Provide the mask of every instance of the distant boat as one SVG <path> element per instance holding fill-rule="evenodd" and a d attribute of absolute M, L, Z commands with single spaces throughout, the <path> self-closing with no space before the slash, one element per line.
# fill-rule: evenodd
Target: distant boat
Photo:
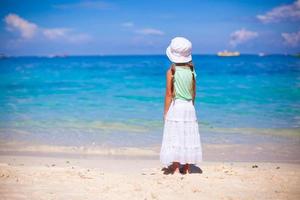
<path fill-rule="evenodd" d="M 261 52 L 257 55 L 261 57 L 266 55 L 264 54 L 266 53 Z"/>
<path fill-rule="evenodd" d="M 240 52 L 236 51 L 235 52 L 231 52 L 226 50 L 222 51 L 221 51 L 216 54 L 219 56 L 240 56 Z"/>

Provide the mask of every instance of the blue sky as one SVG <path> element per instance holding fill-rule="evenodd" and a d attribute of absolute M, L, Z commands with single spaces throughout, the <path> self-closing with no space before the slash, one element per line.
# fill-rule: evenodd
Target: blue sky
<path fill-rule="evenodd" d="M 101 54 L 164 54 L 167 46 L 172 38 L 176 36 L 185 36 L 193 43 L 193 53 L 202 54 L 214 54 L 222 49 L 235 50 L 245 53 L 295 53 L 300 52 L 300 0 L 233 0 L 229 1 L 221 0 L 152 0 L 86 1 L 64 0 L 56 1 L 45 0 L 41 1 L 25 0 L 0 0 L 1 4 L 0 9 L 1 24 L 0 29 L 0 53 L 11 55 L 33 55 L 66 54 L 76 55 Z"/>

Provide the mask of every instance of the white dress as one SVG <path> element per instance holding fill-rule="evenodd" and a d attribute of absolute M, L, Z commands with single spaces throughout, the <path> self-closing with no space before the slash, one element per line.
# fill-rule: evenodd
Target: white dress
<path fill-rule="evenodd" d="M 162 143 L 160 153 L 160 162 L 167 166 L 171 165 L 173 161 L 174 162 L 178 162 L 181 164 L 197 164 L 202 161 L 202 149 L 197 119 L 196 115 L 195 108 L 191 100 L 190 101 L 178 99 L 172 101 L 168 111 L 166 115 L 164 126 Z"/>

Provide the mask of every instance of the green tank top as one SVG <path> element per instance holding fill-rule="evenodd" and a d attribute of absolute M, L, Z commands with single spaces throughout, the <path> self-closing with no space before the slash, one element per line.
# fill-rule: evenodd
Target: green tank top
<path fill-rule="evenodd" d="M 193 92 L 192 86 L 193 80 L 193 73 L 194 73 L 194 77 L 196 78 L 196 73 L 191 71 L 192 70 L 188 67 L 182 66 L 175 66 L 174 83 L 175 95 L 175 99 L 192 100 Z"/>

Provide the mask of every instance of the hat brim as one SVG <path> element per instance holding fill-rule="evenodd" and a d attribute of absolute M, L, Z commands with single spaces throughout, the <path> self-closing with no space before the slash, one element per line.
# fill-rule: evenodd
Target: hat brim
<path fill-rule="evenodd" d="M 172 53 L 170 49 L 170 46 L 168 46 L 166 50 L 166 54 L 170 61 L 176 63 L 186 63 L 192 61 L 192 56 L 190 55 L 186 57 L 184 56 L 177 56 L 173 54 Z"/>

